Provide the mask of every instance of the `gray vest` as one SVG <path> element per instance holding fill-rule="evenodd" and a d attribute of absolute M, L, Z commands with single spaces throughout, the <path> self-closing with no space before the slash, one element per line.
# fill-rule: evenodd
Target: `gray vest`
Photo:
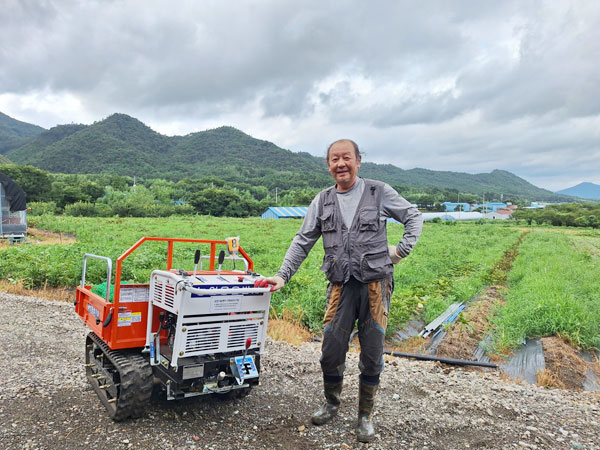
<path fill-rule="evenodd" d="M 388 253 L 386 222 L 380 221 L 381 205 L 384 183 L 374 180 L 364 179 L 365 188 L 349 230 L 344 225 L 337 199 L 335 186 L 320 192 L 320 205 L 318 213 L 318 220 L 320 225 L 325 253 L 322 269 L 331 284 L 342 284 L 347 282 L 351 276 L 364 283 L 383 279 L 393 273 L 393 265 Z"/>

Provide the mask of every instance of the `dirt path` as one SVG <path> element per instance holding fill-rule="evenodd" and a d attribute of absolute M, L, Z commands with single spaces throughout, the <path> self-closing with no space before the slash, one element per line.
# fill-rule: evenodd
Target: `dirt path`
<path fill-rule="evenodd" d="M 67 245 L 75 243 L 77 241 L 75 237 L 72 233 L 63 233 L 50 231 L 48 230 L 33 228 L 29 227 L 27 231 L 27 242 L 35 244 L 46 245 Z"/>
<path fill-rule="evenodd" d="M 268 341 L 261 386 L 244 399 L 232 401 L 202 398 L 179 402 L 154 401 L 143 418 L 116 424 L 107 418 L 100 403 L 87 384 L 82 366 L 85 329 L 74 313 L 70 304 L 0 293 L 0 352 L 0 449 L 38 448 L 53 449 L 99 448 L 222 449 L 270 449 L 365 448 L 382 449 L 413 448 L 417 449 L 504 448 L 600 449 L 600 395 L 518 385 L 502 380 L 497 374 L 455 369 L 434 364 L 393 358 L 386 363 L 375 416 L 379 438 L 373 445 L 357 444 L 354 433 L 357 397 L 357 354 L 349 354 L 341 414 L 330 424 L 317 428 L 309 423 L 309 416 L 321 400 L 318 344 L 305 344 L 299 348 L 277 341 Z"/>

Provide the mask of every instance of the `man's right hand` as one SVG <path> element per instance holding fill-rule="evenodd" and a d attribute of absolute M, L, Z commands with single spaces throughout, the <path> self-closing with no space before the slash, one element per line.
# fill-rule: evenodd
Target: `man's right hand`
<path fill-rule="evenodd" d="M 271 287 L 271 292 L 276 292 L 283 288 L 285 284 L 285 280 L 281 277 L 276 275 L 268 278 L 262 278 L 255 281 L 254 287 Z"/>

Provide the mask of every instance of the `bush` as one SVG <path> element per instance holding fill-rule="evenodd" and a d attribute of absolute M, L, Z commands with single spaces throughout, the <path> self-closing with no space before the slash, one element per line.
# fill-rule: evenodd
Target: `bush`
<path fill-rule="evenodd" d="M 55 202 L 30 202 L 26 204 L 30 209 L 29 214 L 34 215 L 42 215 L 46 214 L 55 215 L 57 211 L 57 206 Z"/>
<path fill-rule="evenodd" d="M 81 217 L 94 217 L 95 213 L 94 204 L 88 202 L 78 201 L 74 203 L 65 206 L 64 210 L 64 214 L 68 216 Z"/>
<path fill-rule="evenodd" d="M 108 205 L 100 203 L 92 203 L 79 201 L 70 205 L 66 205 L 64 209 L 64 214 L 68 216 L 81 217 L 109 217 L 113 215 L 113 209 Z"/>
<path fill-rule="evenodd" d="M 126 199 L 113 205 L 112 211 L 115 215 L 119 215 L 121 217 L 167 217 L 173 215 L 184 215 L 195 214 L 195 210 L 193 206 L 188 204 L 181 205 L 171 204 L 149 203 L 142 203 L 136 204 L 128 199 Z"/>
<path fill-rule="evenodd" d="M 110 217 L 114 215 L 112 208 L 108 205 L 101 203 L 95 203 L 94 206 L 95 216 L 98 217 Z"/>

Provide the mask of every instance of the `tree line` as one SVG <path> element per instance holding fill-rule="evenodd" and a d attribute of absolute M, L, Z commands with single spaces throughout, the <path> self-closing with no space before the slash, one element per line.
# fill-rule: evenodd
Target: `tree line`
<path fill-rule="evenodd" d="M 600 204 L 596 203 L 585 203 L 581 204 L 575 203 L 564 204 L 549 205 L 542 209 L 519 209 L 513 213 L 513 218 L 525 220 L 529 225 L 536 224 L 545 224 L 555 226 L 587 227 L 600 228 Z"/>
<path fill-rule="evenodd" d="M 282 206 L 307 205 L 320 189 L 309 187 L 297 187 L 289 189 L 275 188 L 236 181 L 227 181 L 218 177 L 184 178 L 176 182 L 163 179 L 136 179 L 127 176 L 103 174 L 80 175 L 51 173 L 31 166 L 0 165 L 0 172 L 4 173 L 22 187 L 27 196 L 27 202 L 32 214 L 64 214 L 74 216 L 104 217 L 117 215 L 123 217 L 161 217 L 176 214 L 200 214 L 216 216 L 245 217 L 261 215 L 267 207 L 277 204 Z"/>
<path fill-rule="evenodd" d="M 236 172 L 235 177 L 227 178 L 215 176 L 207 176 L 196 178 L 184 178 L 177 181 L 158 178 L 136 178 L 114 174 L 92 174 L 84 175 L 51 173 L 30 165 L 0 165 L 0 171 L 15 180 L 26 192 L 28 204 L 32 214 L 64 214 L 74 216 L 107 217 L 117 215 L 123 217 L 161 217 L 176 214 L 200 214 L 216 216 L 243 217 L 258 216 L 270 206 L 307 206 L 320 190 L 332 183 L 328 178 L 301 177 L 296 173 L 284 174 L 280 173 L 260 174 L 252 173 L 252 169 L 246 169 L 247 173 Z M 501 195 L 490 191 L 482 196 L 463 192 L 453 189 L 428 188 L 404 185 L 392 185 L 401 195 L 424 211 L 444 211 L 444 201 L 474 203 L 484 201 L 500 201 Z M 225 168 L 220 175 L 226 175 L 233 169 Z M 521 199 L 514 200 L 526 204 Z"/>

